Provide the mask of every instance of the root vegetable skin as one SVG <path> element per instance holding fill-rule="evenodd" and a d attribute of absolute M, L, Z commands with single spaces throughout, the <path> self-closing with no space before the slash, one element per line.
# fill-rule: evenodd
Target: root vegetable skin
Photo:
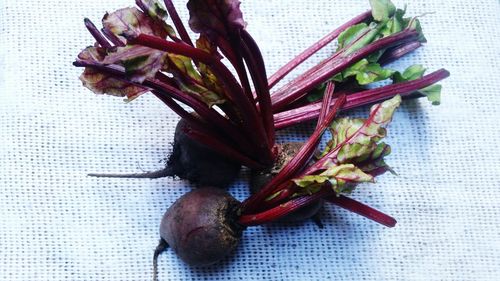
<path fill-rule="evenodd" d="M 160 235 L 183 261 L 192 266 L 203 266 L 210 265 L 219 261 L 235 250 L 240 240 L 243 228 L 235 224 L 237 212 L 236 211 L 240 203 L 228 193 L 220 189 L 208 187 L 203 187 L 187 193 L 178 199 L 167 211 L 162 219 L 160 227 Z"/>
<path fill-rule="evenodd" d="M 234 161 L 189 137 L 185 131 L 189 129 L 189 124 L 182 118 L 177 125 L 175 133 L 173 151 L 167 163 L 174 173 L 176 175 L 183 179 L 186 179 L 193 183 L 204 186 L 227 187 L 238 175 L 241 165 Z"/>

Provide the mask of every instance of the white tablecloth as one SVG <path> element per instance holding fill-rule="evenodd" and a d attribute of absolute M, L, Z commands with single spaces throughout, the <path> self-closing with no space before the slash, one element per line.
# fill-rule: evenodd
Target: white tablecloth
<path fill-rule="evenodd" d="M 151 280 L 151 259 L 158 237 L 158 227 L 162 214 L 173 201 L 192 187 L 184 182 L 168 178 L 155 180 L 135 179 L 101 179 L 86 177 L 87 172 L 134 172 L 159 168 L 169 152 L 177 117 L 154 97 L 147 95 L 127 105 L 118 98 L 95 96 L 82 86 L 78 78 L 81 71 L 70 65 L 80 49 L 94 42 L 83 26 L 83 18 L 88 17 L 98 24 L 104 12 L 135 4 L 131 1 L 25 1 L 1 0 L 0 8 L 0 280 Z M 323 211 L 324 229 L 319 229 L 311 222 L 250 227 L 236 253 L 214 268 L 188 268 L 169 250 L 160 258 L 160 280 L 500 280 L 500 131 L 499 127 L 500 90 L 500 6 L 497 0 L 465 1 L 419 1 L 408 1 L 408 14 L 415 15 L 432 12 L 421 19 L 429 44 L 392 66 L 401 69 L 413 63 L 422 63 L 432 71 L 445 66 L 452 76 L 443 83 L 442 105 L 433 106 L 423 99 L 406 103 L 398 111 L 389 129 L 389 141 L 394 151 L 387 160 L 400 176 L 383 175 L 376 184 L 362 185 L 352 196 L 398 218 L 398 226 L 389 229 L 330 205 Z M 260 45 L 270 73 L 335 27 L 368 8 L 368 1 L 243 0 L 242 8 L 250 31 Z M 248 195 L 246 184 L 248 174 L 245 170 L 230 190 L 240 201 Z M 311 128 L 304 125 L 297 130 L 280 133 L 280 141 L 294 136 L 305 137 Z M 306 65 L 312 65 L 334 49 L 330 46 Z M 187 18 L 184 1 L 175 1 L 182 17 Z M 354 113 L 364 115 L 366 108 Z M 401 7 L 405 1 L 395 1 Z"/>

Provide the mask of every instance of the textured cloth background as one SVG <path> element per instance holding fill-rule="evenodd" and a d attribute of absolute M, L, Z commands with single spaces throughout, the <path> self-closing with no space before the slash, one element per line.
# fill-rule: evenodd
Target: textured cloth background
<path fill-rule="evenodd" d="M 104 12 L 135 4 L 132 0 L 100 1 L 25 1 L 1 0 L 0 8 L 0 280 L 151 280 L 153 251 L 158 239 L 158 227 L 162 214 L 173 201 L 191 188 L 185 182 L 171 179 L 98 179 L 85 176 L 90 172 L 134 172 L 159 168 L 169 152 L 177 117 L 156 99 L 148 94 L 129 104 L 108 96 L 95 96 L 82 86 L 78 78 L 81 71 L 70 64 L 82 48 L 94 42 L 83 26 L 83 18 L 88 17 L 98 24 Z M 389 229 L 338 208 L 327 206 L 322 215 L 326 227 L 320 230 L 311 222 L 272 225 L 248 229 L 236 253 L 214 268 L 188 268 L 169 250 L 160 257 L 160 280 L 500 280 L 500 165 L 498 115 L 500 108 L 499 58 L 500 54 L 500 6 L 497 0 L 465 1 L 408 1 L 409 15 L 436 12 L 421 18 L 429 44 L 392 66 L 401 69 L 413 63 L 422 63 L 432 71 L 445 66 L 452 76 L 443 83 L 443 101 L 439 107 L 432 106 L 425 100 L 407 102 L 398 111 L 389 129 L 388 143 L 393 147 L 393 154 L 387 159 L 400 176 L 384 175 L 374 184 L 361 186 L 352 196 L 398 218 L 398 226 Z M 242 8 L 249 30 L 260 45 L 270 74 L 310 44 L 337 26 L 368 8 L 368 1 L 243 0 Z M 240 201 L 248 196 L 245 171 L 230 190 Z M 295 135 L 305 137 L 310 131 L 310 125 L 281 133 L 280 141 Z M 184 1 L 175 1 L 182 18 L 188 17 Z M 311 65 L 334 49 L 330 46 L 306 65 Z M 367 108 L 353 113 L 366 114 Z M 405 1 L 395 1 L 401 8 Z"/>

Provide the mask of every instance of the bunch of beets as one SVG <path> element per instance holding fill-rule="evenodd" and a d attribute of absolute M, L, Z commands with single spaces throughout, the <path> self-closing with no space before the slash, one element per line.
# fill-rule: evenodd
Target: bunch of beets
<path fill-rule="evenodd" d="M 391 169 L 383 160 L 390 152 L 390 146 L 382 141 L 386 134 L 386 127 L 402 100 L 425 97 L 434 104 L 439 104 L 441 86 L 434 84 L 450 75 L 443 69 L 424 75 L 425 69 L 422 65 L 413 65 L 400 72 L 384 66 L 420 47 L 426 41 L 417 17 L 405 17 L 406 10 L 398 9 L 388 0 L 370 0 L 371 9 L 351 19 L 308 48 L 268 78 L 264 62 L 258 46 L 246 29 L 238 0 L 188 0 L 190 30 L 199 35 L 195 43 L 191 40 L 171 1 L 165 0 L 163 5 L 156 0 L 136 0 L 137 7 L 121 9 L 105 15 L 102 20 L 103 29 L 99 29 L 87 18 L 84 24 L 97 42 L 81 51 L 73 65 L 85 68 L 80 78 L 84 86 L 98 94 L 106 94 L 133 99 L 149 91 L 181 117 L 175 131 L 172 153 L 164 170 L 138 174 L 91 174 L 92 176 L 157 178 L 176 175 L 201 187 L 182 196 L 166 211 L 160 226 L 160 243 L 154 254 L 155 270 L 158 254 L 170 246 L 184 262 L 195 266 L 212 264 L 222 259 L 235 249 L 246 227 L 278 221 L 295 221 L 315 217 L 318 224 L 317 213 L 325 202 L 334 204 L 389 227 L 397 224 L 393 218 L 346 196 L 353 191 L 358 183 L 373 182 L 375 177 Z M 305 143 L 276 143 L 275 131 L 317 119 L 315 130 Z M 291 71 L 336 38 L 336 51 L 327 58 L 277 89 L 272 89 Z M 222 189 L 230 184 L 238 174 L 242 165 L 251 170 L 251 196 L 241 203 Z M 335 118 L 337 113 L 366 105 L 372 105 L 367 118 Z M 320 151 L 318 146 L 326 129 L 331 137 Z M 174 26 L 167 23 L 168 16 Z"/>

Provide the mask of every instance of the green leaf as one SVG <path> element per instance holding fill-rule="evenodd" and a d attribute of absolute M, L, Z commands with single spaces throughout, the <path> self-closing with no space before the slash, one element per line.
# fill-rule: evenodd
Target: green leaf
<path fill-rule="evenodd" d="M 353 26 L 353 30 L 348 29 L 343 32 L 347 32 L 342 39 L 339 36 L 339 45 L 338 50 L 345 48 L 345 54 L 343 55 L 348 55 L 366 46 L 374 41 L 380 37 L 379 33 L 384 24 L 379 24 L 372 22 L 367 27 L 365 23 L 358 24 L 360 27 Z M 365 28 L 360 29 L 361 26 Z"/>
<path fill-rule="evenodd" d="M 356 75 L 356 79 L 360 85 L 366 85 L 374 82 L 381 81 L 387 79 L 392 76 L 392 75 L 395 71 L 389 69 L 385 69 L 381 67 L 378 63 L 370 63 L 370 64 L 366 66 L 363 70 L 358 72 Z"/>
<path fill-rule="evenodd" d="M 181 74 L 185 76 L 190 77 L 194 80 L 199 82 L 203 82 L 202 81 L 200 74 L 196 71 L 190 58 L 185 56 L 174 54 L 168 54 L 169 59 L 175 66 L 175 71 L 179 71 L 181 72 L 177 74 Z"/>
<path fill-rule="evenodd" d="M 420 93 L 426 96 L 428 100 L 433 104 L 431 105 L 438 105 L 440 104 L 441 96 L 441 92 L 442 86 L 438 84 L 435 84 L 422 89 L 418 91 Z"/>
<path fill-rule="evenodd" d="M 382 142 L 378 144 L 376 149 L 364 159 L 358 159 L 354 162 L 360 162 L 356 165 L 364 172 L 370 174 L 373 176 L 379 175 L 388 171 L 394 174 L 396 173 L 388 166 L 384 160 L 384 157 L 390 154 L 391 150 L 390 146 Z"/>
<path fill-rule="evenodd" d="M 343 31 L 338 37 L 338 49 L 341 49 L 348 45 L 363 34 L 367 32 L 368 28 L 369 29 L 367 24 L 365 23 L 361 23 L 352 26 Z"/>
<path fill-rule="evenodd" d="M 409 67 L 402 73 L 398 72 L 395 72 L 393 76 L 393 82 L 396 83 L 404 82 L 418 79 L 422 77 L 426 70 L 422 65 L 417 64 Z"/>
<path fill-rule="evenodd" d="M 309 174 L 293 179 L 293 181 L 299 188 L 298 195 L 310 194 L 319 191 L 326 181 L 329 182 L 336 193 L 348 193 L 352 191 L 358 183 L 365 182 L 373 182 L 375 176 L 379 175 L 387 171 L 391 171 L 390 167 L 385 163 L 384 159 L 390 152 L 390 146 L 380 141 L 386 134 L 385 126 L 391 121 L 394 112 L 401 102 L 401 97 L 398 95 L 391 99 L 379 104 L 372 106 L 369 119 L 353 118 L 340 118 L 335 120 L 331 126 L 332 138 L 328 143 L 325 152 L 319 157 L 318 161 L 321 161 L 321 166 L 314 170 Z"/>
<path fill-rule="evenodd" d="M 324 171 L 318 175 L 308 175 L 293 179 L 292 181 L 300 188 L 298 194 L 302 195 L 315 193 L 320 190 L 324 183 L 328 181 L 331 185 L 333 190 L 337 193 L 348 193 L 352 191 L 357 183 L 366 182 L 373 182 L 374 178 L 370 175 L 365 173 L 353 164 L 343 164 L 341 165 L 333 165 L 329 167 Z"/>
<path fill-rule="evenodd" d="M 396 10 L 396 8 L 393 3 L 389 0 L 370 0 L 370 4 L 372 9 L 372 15 L 375 20 L 380 22 L 388 20 L 394 14 Z"/>
<path fill-rule="evenodd" d="M 315 102 L 322 99 L 324 92 L 326 88 L 326 84 L 324 83 L 312 90 L 311 91 L 306 97 L 309 103 Z M 337 75 L 334 77 L 338 77 L 338 75 Z M 341 75 L 340 72 L 339 74 Z"/>
<path fill-rule="evenodd" d="M 177 84 L 181 90 L 187 93 L 196 97 L 205 103 L 210 107 L 216 104 L 221 104 L 227 101 L 218 94 L 214 92 L 199 84 L 195 83 L 188 83 L 183 81 L 179 78 L 173 78 L 176 80 Z"/>
<path fill-rule="evenodd" d="M 393 16 L 386 22 L 385 26 L 381 29 L 380 33 L 381 33 L 383 37 L 387 37 L 388 36 L 399 32 L 403 30 L 406 26 L 403 17 L 405 13 L 405 10 L 397 9 Z"/>
<path fill-rule="evenodd" d="M 351 76 L 355 76 L 357 81 L 361 85 L 366 85 L 375 82 L 384 80 L 389 78 L 396 72 L 389 69 L 385 69 L 381 67 L 379 63 L 370 63 L 367 59 L 363 59 L 349 67 L 344 71 L 343 70 L 343 75 L 344 79 Z"/>
<path fill-rule="evenodd" d="M 353 161 L 357 162 L 364 161 L 367 156 L 378 148 L 377 142 L 386 136 L 386 131 L 384 127 L 391 121 L 394 112 L 401 102 L 401 98 L 399 95 L 382 103 L 372 106 L 369 119 L 353 118 L 340 118 L 335 120 L 332 124 L 330 130 L 333 138 L 328 143 L 323 156 L 332 151 L 338 151 L 331 160 L 335 163 L 349 163 Z"/>

